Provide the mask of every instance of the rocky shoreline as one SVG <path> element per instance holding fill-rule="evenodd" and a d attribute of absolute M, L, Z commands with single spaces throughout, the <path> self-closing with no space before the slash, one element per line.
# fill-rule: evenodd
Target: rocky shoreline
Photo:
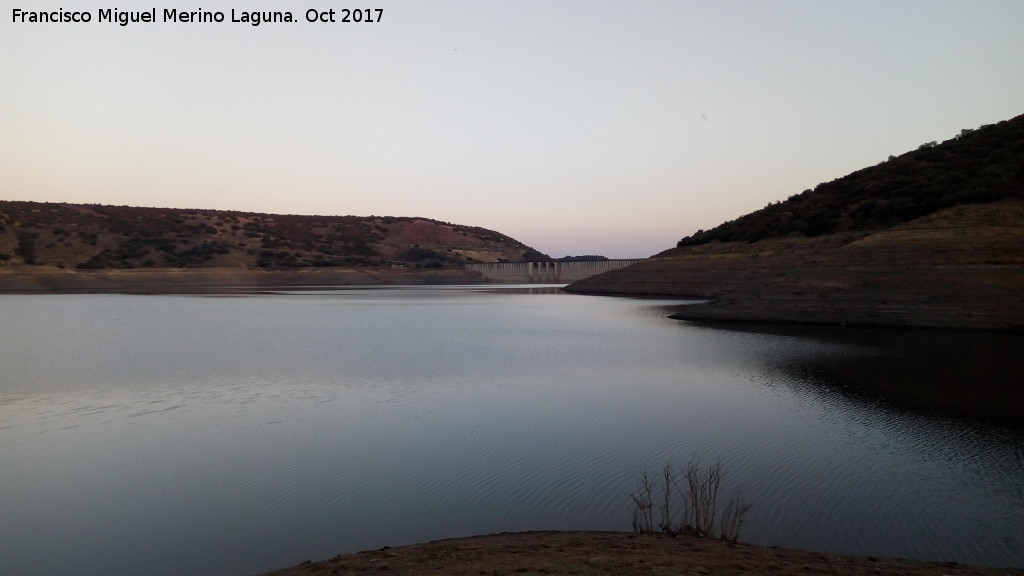
<path fill-rule="evenodd" d="M 566 289 L 574 293 L 672 296 L 706 298 L 710 302 L 681 309 L 674 317 L 685 320 L 823 324 L 965 330 L 1024 331 L 1024 207 L 1023 201 L 1005 201 L 956 207 L 889 229 L 870 232 L 851 232 L 811 238 L 795 237 L 746 242 L 714 243 L 670 250 L 630 267 L 591 277 L 569 285 Z"/>
<path fill-rule="evenodd" d="M 320 562 L 307 562 L 262 576 L 307 576 L 315 574 L 385 574 L 455 576 L 542 574 L 584 574 L 590 576 L 692 575 L 801 574 L 922 576 L 927 575 L 965 576 L 970 575 L 1024 575 L 1021 569 L 965 566 L 954 562 L 937 563 L 888 558 L 844 555 L 759 546 L 682 536 L 604 532 L 526 532 L 498 534 L 447 540 L 341 555 Z"/>

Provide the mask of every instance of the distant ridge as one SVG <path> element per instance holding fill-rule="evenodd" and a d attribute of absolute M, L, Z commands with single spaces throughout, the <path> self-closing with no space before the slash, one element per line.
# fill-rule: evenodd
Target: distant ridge
<path fill-rule="evenodd" d="M 1014 119 L 968 131 L 942 144 L 928 143 L 916 150 L 816 187 L 706 231 L 683 238 L 678 245 L 643 262 L 576 282 L 565 290 L 581 293 L 680 296 L 710 299 L 704 304 L 682 308 L 674 317 L 687 320 L 777 323 L 801 323 L 1024 332 L 1024 115 Z"/>
<path fill-rule="evenodd" d="M 225 268 L 260 270 L 300 270 L 306 268 L 404 268 L 430 270 L 458 268 L 465 262 L 490 262 L 551 259 L 532 248 L 498 232 L 487 229 L 413 217 L 300 216 L 209 210 L 0 201 L 0 268 L 51 267 L 68 270 L 97 270 Z"/>

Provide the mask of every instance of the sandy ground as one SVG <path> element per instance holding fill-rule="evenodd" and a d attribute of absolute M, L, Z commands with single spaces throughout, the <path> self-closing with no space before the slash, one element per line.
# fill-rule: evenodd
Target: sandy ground
<path fill-rule="evenodd" d="M 769 575 L 798 574 L 869 575 L 990 575 L 1001 574 L 1024 575 L 1024 570 L 974 567 L 951 563 L 929 563 L 898 559 L 848 556 L 729 543 L 686 536 L 599 532 L 531 532 L 501 534 L 448 540 L 341 555 L 321 562 L 308 562 L 263 576 L 293 576 L 331 574 L 388 574 L 453 576 L 458 575 L 518 575 L 545 574 L 597 576 L 610 575 L 640 576 L 760 574 Z"/>

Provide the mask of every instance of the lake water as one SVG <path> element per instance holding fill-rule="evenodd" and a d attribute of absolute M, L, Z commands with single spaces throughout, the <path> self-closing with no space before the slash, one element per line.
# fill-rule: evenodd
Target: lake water
<path fill-rule="evenodd" d="M 335 289 L 213 296 L 133 295 L 0 295 L 0 575 L 244 575 L 360 550 L 469 535 L 522 530 L 631 530 L 629 498 L 644 467 L 653 472 L 667 461 L 721 460 L 727 470 L 723 491 L 741 487 L 753 504 L 741 541 L 835 552 L 1024 567 L 1024 430 L 1011 424 L 986 422 L 1024 381 L 1024 342 L 1021 336 L 860 330 L 705 327 L 666 318 L 678 301 L 579 296 L 542 288 L 435 287 Z M 996 396 L 971 416 L 944 414 L 941 409 Z M 930 407 L 916 409 L 909 390 L 921 390 Z"/>

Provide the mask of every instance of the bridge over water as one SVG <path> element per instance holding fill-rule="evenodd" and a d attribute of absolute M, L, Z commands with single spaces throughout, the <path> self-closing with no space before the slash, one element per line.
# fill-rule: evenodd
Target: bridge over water
<path fill-rule="evenodd" d="M 619 269 L 646 259 L 619 259 L 617 260 L 583 261 L 537 261 L 498 263 L 482 263 L 464 264 L 465 268 L 482 273 L 490 282 L 521 284 L 534 283 L 555 284 L 572 282 L 611 270 Z"/>

